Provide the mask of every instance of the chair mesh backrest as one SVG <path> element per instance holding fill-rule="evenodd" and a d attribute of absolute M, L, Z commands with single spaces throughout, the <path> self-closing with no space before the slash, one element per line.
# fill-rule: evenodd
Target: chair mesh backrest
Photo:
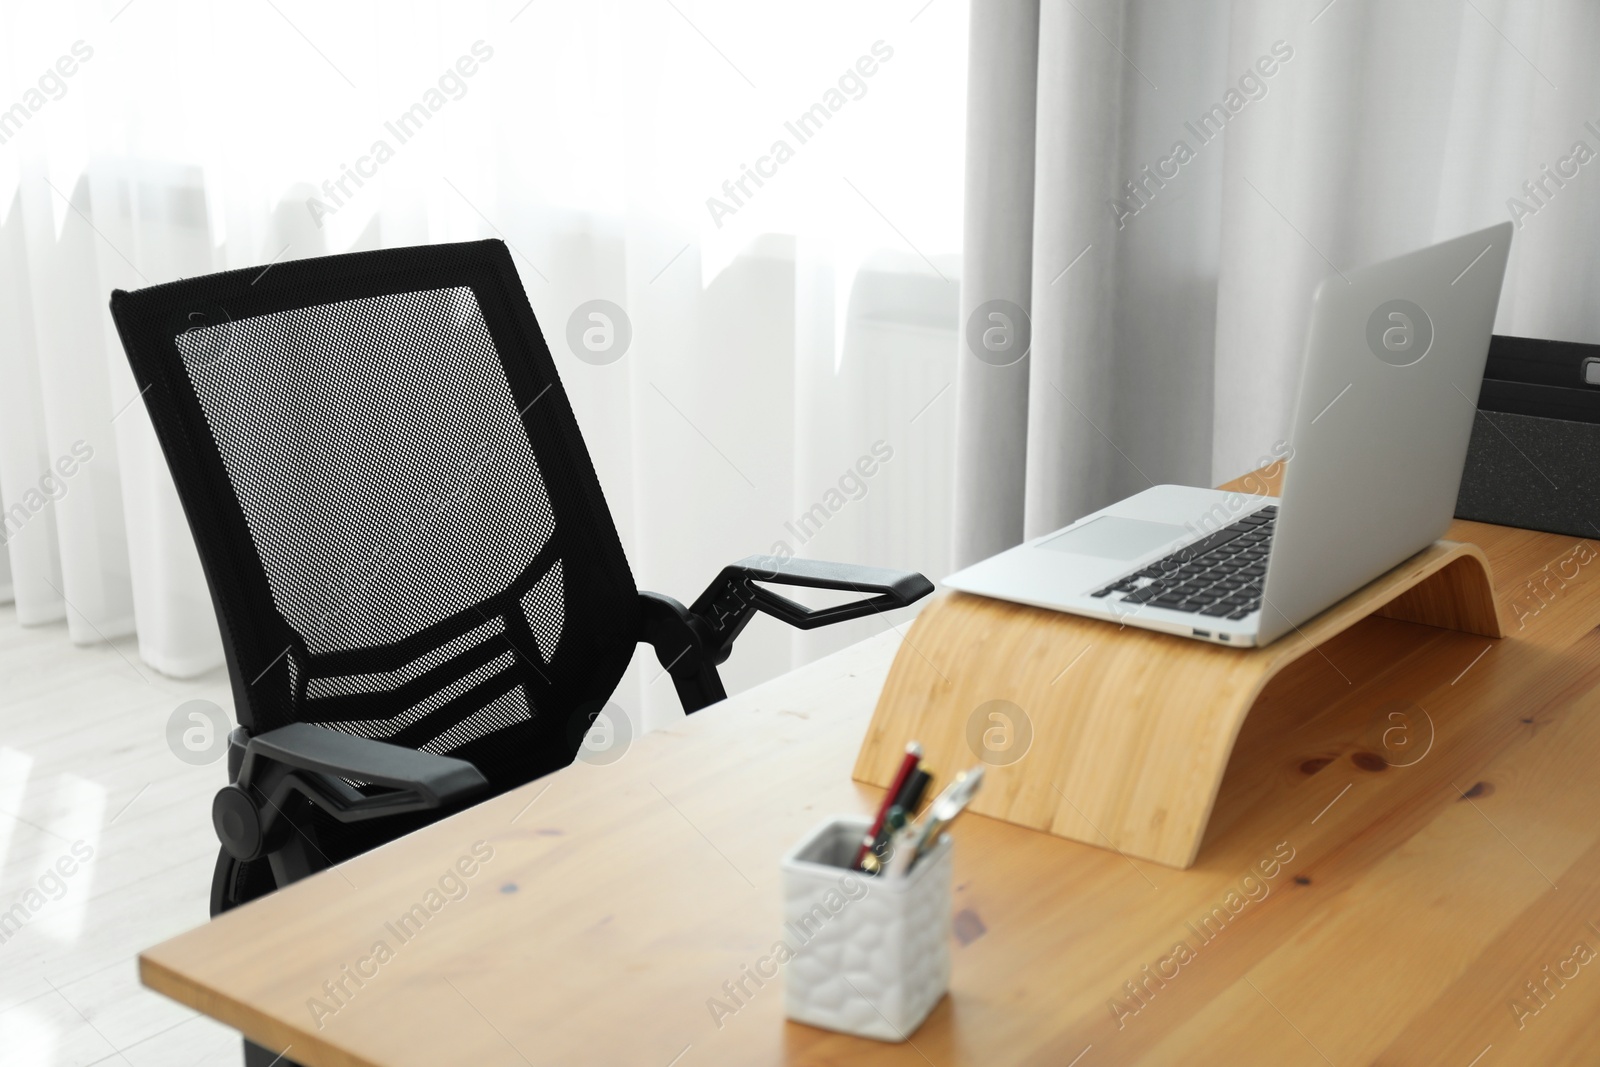
<path fill-rule="evenodd" d="M 498 356 L 471 288 L 457 287 L 340 301 L 197 328 L 177 336 L 176 343 L 247 521 L 278 608 L 315 654 L 393 643 L 501 592 L 536 559 L 554 530 L 554 518 L 531 444 L 520 423 Z"/>
<path fill-rule="evenodd" d="M 241 723 L 256 732 L 300 720 L 468 759 L 503 787 L 569 761 L 582 732 L 571 723 L 611 694 L 637 638 L 637 593 L 575 421 L 505 247 L 493 241 L 325 257 L 115 294 L 111 306 L 200 549 L 224 631 Z"/>

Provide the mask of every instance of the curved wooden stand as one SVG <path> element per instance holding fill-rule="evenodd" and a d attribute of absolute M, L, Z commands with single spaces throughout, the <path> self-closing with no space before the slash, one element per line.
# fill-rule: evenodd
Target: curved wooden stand
<path fill-rule="evenodd" d="M 852 773 L 860 781 L 887 788 L 908 740 L 920 740 L 928 763 L 946 773 L 973 763 L 974 752 L 1001 749 L 986 760 L 986 782 L 972 804 L 982 814 L 1175 867 L 1193 865 L 1239 729 L 1270 678 L 1318 645 L 1372 614 L 1499 638 L 1503 633 L 1485 555 L 1476 545 L 1439 541 L 1291 633 L 1261 649 L 1239 649 L 956 592 L 940 597 L 920 614 L 897 654 Z M 1022 722 L 1003 704 L 978 710 L 993 700 L 1023 709 Z M 1015 762 L 1002 762 L 1027 745 Z"/>

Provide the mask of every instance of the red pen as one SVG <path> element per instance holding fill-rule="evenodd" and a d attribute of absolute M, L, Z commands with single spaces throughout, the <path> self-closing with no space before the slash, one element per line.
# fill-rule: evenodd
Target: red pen
<path fill-rule="evenodd" d="M 862 861 L 870 850 L 885 822 L 889 809 L 900 792 L 906 780 L 916 769 L 922 753 L 922 746 L 916 741 L 908 743 L 902 763 L 884 796 L 876 815 L 859 848 L 851 864 L 851 869 L 860 869 Z"/>

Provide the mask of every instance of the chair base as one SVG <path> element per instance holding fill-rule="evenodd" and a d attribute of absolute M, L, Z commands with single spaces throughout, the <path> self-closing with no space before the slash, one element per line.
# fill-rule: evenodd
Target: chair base
<path fill-rule="evenodd" d="M 927 763 L 947 775 L 980 759 L 987 777 L 971 808 L 981 814 L 1177 868 L 1193 865 L 1240 727 L 1270 679 L 1332 637 L 1373 614 L 1498 638 L 1504 633 L 1484 553 L 1476 545 L 1439 541 L 1288 635 L 1260 649 L 1231 649 L 1205 642 L 961 593 L 943 595 L 919 616 L 897 654 L 852 772 L 856 781 L 887 788 L 909 740 L 921 741 Z"/>

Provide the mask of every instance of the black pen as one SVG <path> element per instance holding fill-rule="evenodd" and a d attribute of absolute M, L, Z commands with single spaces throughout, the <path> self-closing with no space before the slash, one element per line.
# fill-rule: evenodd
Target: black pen
<path fill-rule="evenodd" d="M 926 771 L 919 768 L 908 779 L 897 801 L 908 818 L 913 818 L 921 804 L 925 792 L 932 780 L 932 775 Z"/>

